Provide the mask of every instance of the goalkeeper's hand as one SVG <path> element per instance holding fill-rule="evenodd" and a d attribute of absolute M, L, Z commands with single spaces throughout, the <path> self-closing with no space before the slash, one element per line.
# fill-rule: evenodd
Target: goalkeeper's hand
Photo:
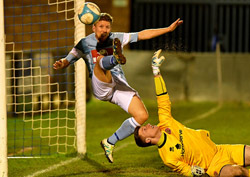
<path fill-rule="evenodd" d="M 163 57 L 162 55 L 159 59 L 159 56 L 162 50 L 161 49 L 155 52 L 153 57 L 152 58 L 152 65 L 153 73 L 155 76 L 160 74 L 160 70 L 159 68 L 165 59 L 164 55 Z"/>
<path fill-rule="evenodd" d="M 209 177 L 209 175 L 205 173 L 205 171 L 202 167 L 196 166 L 192 166 L 191 169 L 192 175 L 195 177 Z"/>

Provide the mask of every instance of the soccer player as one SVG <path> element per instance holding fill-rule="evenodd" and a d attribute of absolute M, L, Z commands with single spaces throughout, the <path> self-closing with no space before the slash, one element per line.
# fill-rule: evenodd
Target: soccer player
<path fill-rule="evenodd" d="M 155 86 L 158 106 L 159 125 L 152 125 L 148 124 L 144 126 L 137 126 L 134 133 L 136 144 L 141 147 L 145 147 L 153 145 L 158 146 L 158 150 L 161 158 L 163 160 L 164 164 L 173 169 L 174 171 L 186 176 L 216 176 L 225 177 L 244 176 L 248 177 L 250 172 L 246 167 L 250 165 L 250 146 L 246 145 L 216 145 L 210 138 L 209 132 L 205 130 L 194 130 L 186 127 L 172 117 L 171 112 L 171 104 L 167 90 L 159 68 L 164 60 L 164 55 L 159 58 L 160 50 L 155 53 L 152 59 L 152 66 L 154 77 Z"/>
<path fill-rule="evenodd" d="M 168 27 L 156 29 L 149 29 L 133 33 L 113 33 L 111 32 L 113 20 L 112 16 L 106 13 L 102 13 L 98 22 L 95 23 L 92 28 L 93 33 L 82 39 L 78 43 L 65 58 L 61 59 L 53 64 L 53 69 L 62 69 L 82 58 L 86 64 L 89 72 L 89 76 L 92 80 L 92 87 L 94 96 L 99 100 L 106 101 L 116 104 L 131 115 L 131 117 L 125 120 L 117 130 L 109 138 L 101 140 L 101 144 L 105 152 L 106 157 L 111 164 L 113 161 L 113 156 L 112 156 L 114 145 L 119 141 L 133 134 L 135 127 L 144 123 L 148 118 L 148 113 L 136 90 L 130 87 L 125 78 L 121 65 L 126 64 L 126 59 L 122 52 L 123 46 L 129 43 L 150 39 L 175 30 L 175 29 L 184 22 L 178 19 Z"/>

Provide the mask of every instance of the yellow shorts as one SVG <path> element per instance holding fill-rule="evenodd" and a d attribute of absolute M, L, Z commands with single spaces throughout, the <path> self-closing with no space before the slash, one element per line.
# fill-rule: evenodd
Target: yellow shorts
<path fill-rule="evenodd" d="M 215 173 L 220 174 L 221 169 L 226 165 L 237 165 L 244 166 L 244 153 L 245 145 L 217 145 L 218 152 L 217 152 L 212 160 L 210 165 L 206 173 L 211 176 L 214 176 Z"/>

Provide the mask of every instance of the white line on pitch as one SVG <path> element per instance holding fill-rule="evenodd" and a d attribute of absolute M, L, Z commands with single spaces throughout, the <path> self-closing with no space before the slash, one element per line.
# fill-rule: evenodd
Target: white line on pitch
<path fill-rule="evenodd" d="M 49 172 L 58 168 L 62 166 L 67 165 L 78 160 L 80 160 L 80 158 L 79 157 L 75 157 L 75 158 L 64 161 L 59 163 L 47 168 L 48 169 L 46 169 L 39 171 L 36 172 L 31 175 L 25 176 L 28 177 L 33 177 L 38 176 L 45 173 Z M 129 145 L 134 143 L 135 142 L 131 142 L 123 144 L 115 149 L 115 153 L 116 152 L 124 148 Z M 95 154 L 95 156 L 104 155 L 103 151 L 102 153 L 99 153 Z"/>
<path fill-rule="evenodd" d="M 59 163 L 47 168 L 48 169 L 46 169 L 39 171 L 36 172 L 31 175 L 26 176 L 28 177 L 34 177 L 42 174 L 45 173 L 49 172 L 58 168 L 65 165 L 69 164 L 78 160 L 80 160 L 80 158 L 76 157 L 71 159 L 70 159 Z"/>
<path fill-rule="evenodd" d="M 200 120 L 204 119 L 211 115 L 215 113 L 219 110 L 220 110 L 222 106 L 220 103 L 219 105 L 204 113 L 194 118 L 190 119 L 187 120 L 183 122 L 184 125 L 187 124 Z"/>
<path fill-rule="evenodd" d="M 25 157 L 21 156 L 17 156 L 19 157 L 13 156 L 15 157 L 10 156 L 12 157 L 6 157 L 9 159 L 22 159 L 35 158 L 42 158 L 39 156 L 40 157 L 27 156 L 23 156 Z"/>

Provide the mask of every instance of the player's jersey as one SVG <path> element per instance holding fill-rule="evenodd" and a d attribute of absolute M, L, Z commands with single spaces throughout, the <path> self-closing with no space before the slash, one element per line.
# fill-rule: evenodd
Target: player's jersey
<path fill-rule="evenodd" d="M 100 54 L 105 56 L 109 55 L 113 55 L 113 46 L 112 46 L 114 37 L 115 38 L 119 38 L 120 42 L 121 40 L 122 47 L 128 43 L 137 42 L 138 38 L 138 33 L 110 33 L 110 36 L 102 43 L 98 43 L 94 32 L 86 37 L 80 40 L 77 45 L 73 48 L 67 56 L 66 59 L 70 62 L 68 63 L 72 64 L 78 60 L 78 59 L 83 58 L 87 66 L 89 72 L 89 76 L 92 77 L 94 67 L 96 63 L 97 59 L 97 58 Z M 117 64 L 112 70 L 111 68 L 111 73 L 121 77 L 125 80 L 124 74 L 120 64 Z"/>
<path fill-rule="evenodd" d="M 169 166 L 175 171 L 180 173 L 186 176 L 191 176 L 191 166 L 197 165 L 207 170 L 210 164 L 212 159 L 217 151 L 216 145 L 211 141 L 209 132 L 205 130 L 194 130 L 186 127 L 174 119 L 171 114 L 171 104 L 168 93 L 164 95 L 157 96 L 158 107 L 159 121 L 160 122 L 158 125 L 162 131 L 162 135 L 160 140 L 157 145 L 159 153 L 165 165 Z"/>

